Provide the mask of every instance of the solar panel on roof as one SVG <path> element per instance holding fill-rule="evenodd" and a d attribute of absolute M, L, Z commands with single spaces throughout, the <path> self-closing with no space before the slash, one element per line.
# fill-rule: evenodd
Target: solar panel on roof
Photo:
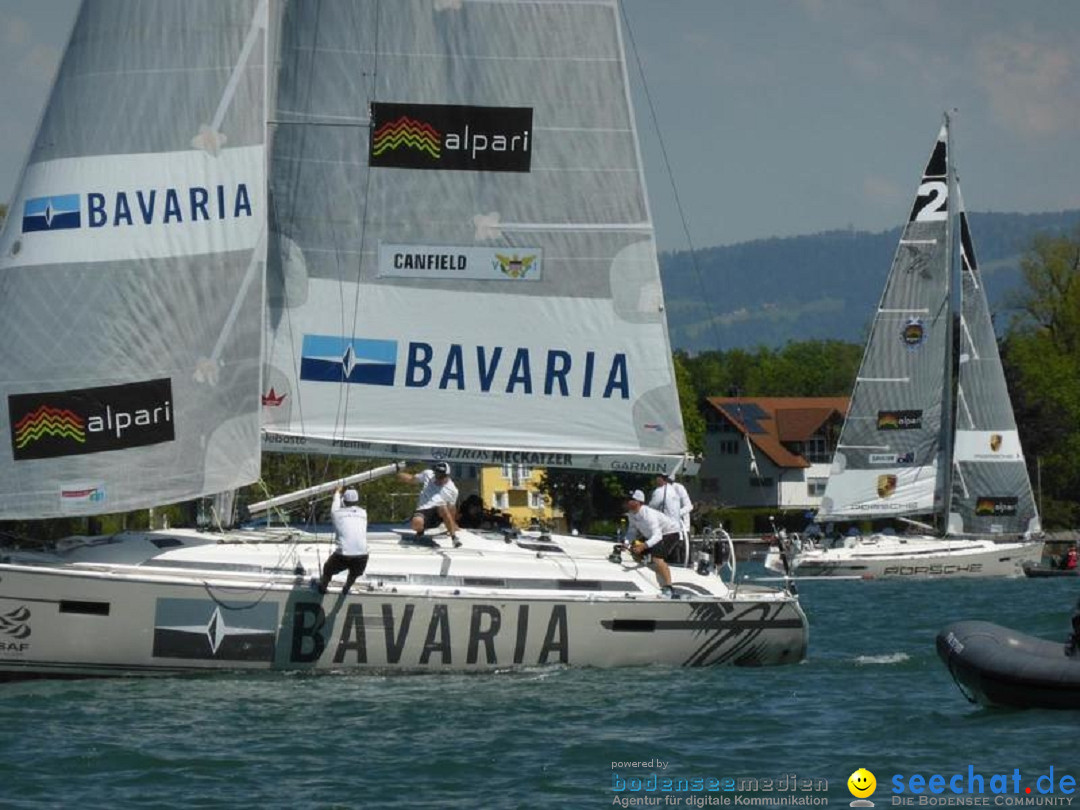
<path fill-rule="evenodd" d="M 760 426 L 759 421 L 770 417 L 757 403 L 725 403 L 720 407 L 732 420 L 743 424 L 747 432 L 753 434 L 759 434 L 766 433 L 765 429 Z"/>

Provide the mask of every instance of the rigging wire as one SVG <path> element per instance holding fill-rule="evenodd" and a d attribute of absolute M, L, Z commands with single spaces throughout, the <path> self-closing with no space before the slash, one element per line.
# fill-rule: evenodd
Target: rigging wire
<path fill-rule="evenodd" d="M 687 252 L 700 294 L 699 300 L 704 303 L 708 317 L 708 325 L 713 337 L 714 351 L 720 351 L 722 343 L 717 325 L 718 318 L 709 296 L 705 294 L 705 287 L 696 249 L 692 238 L 678 189 L 652 97 L 626 9 L 625 1 L 619 3 L 620 14 L 626 30 L 631 52 L 636 66 L 648 109 L 653 132 L 655 133 L 672 193 L 676 209 L 688 247 Z"/>

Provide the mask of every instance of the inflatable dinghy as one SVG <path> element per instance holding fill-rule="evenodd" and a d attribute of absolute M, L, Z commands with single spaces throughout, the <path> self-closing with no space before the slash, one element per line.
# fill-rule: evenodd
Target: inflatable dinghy
<path fill-rule="evenodd" d="M 1060 577 L 1074 577 L 1080 575 L 1080 568 L 1066 569 L 1050 567 L 1035 563 L 1034 564 L 1025 562 L 1022 567 L 1025 576 L 1033 578 Z"/>
<path fill-rule="evenodd" d="M 1002 626 L 982 621 L 962 621 L 950 625 L 937 634 L 937 652 L 948 668 L 961 691 L 971 701 L 990 706 L 1026 708 L 1031 707 L 1066 709 L 1080 709 L 1080 651 L 1071 656 L 1067 654 L 1070 644 L 1036 638 Z"/>

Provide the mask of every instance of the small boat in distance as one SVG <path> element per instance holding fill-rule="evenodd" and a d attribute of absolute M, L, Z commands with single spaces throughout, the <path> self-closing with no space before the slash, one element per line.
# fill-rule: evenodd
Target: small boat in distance
<path fill-rule="evenodd" d="M 922 178 L 879 303 L 816 520 L 817 524 L 891 520 L 917 526 L 918 533 L 898 534 L 877 532 L 809 543 L 786 550 L 794 576 L 860 576 L 866 578 L 947 578 L 977 576 L 1022 576 L 1022 566 L 1041 558 L 1043 541 L 1035 503 L 951 153 L 949 119 L 946 115 Z M 766 566 L 783 574 L 784 567 L 778 551 L 767 556 Z M 960 295 L 951 293 L 959 275 Z M 911 520 L 930 515 L 930 524 Z M 959 250 L 954 250 L 954 233 L 959 233 Z"/>

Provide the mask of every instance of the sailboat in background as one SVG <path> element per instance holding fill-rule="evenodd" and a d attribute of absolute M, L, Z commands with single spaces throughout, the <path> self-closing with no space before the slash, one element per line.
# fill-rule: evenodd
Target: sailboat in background
<path fill-rule="evenodd" d="M 617 2 L 421 0 L 391 4 L 345 0 L 188 4 L 132 1 L 82 6 L 0 244 L 4 354 L 0 404 L 11 444 L 0 460 L 0 518 L 26 520 L 93 515 L 144 508 L 236 489 L 259 478 L 260 450 L 488 464 L 511 463 L 653 473 L 677 468 L 685 449 L 651 224 L 625 67 Z M 319 595 L 309 584 L 330 551 L 326 533 L 287 527 L 210 532 L 180 529 L 69 537 L 42 551 L 7 537 L 0 553 L 0 677 L 171 673 L 223 669 L 489 670 L 522 665 L 777 664 L 801 660 L 807 645 L 807 620 L 792 592 L 724 581 L 708 554 L 673 572 L 676 599 L 664 596 L 651 570 L 588 538 L 459 531 L 460 549 L 404 544 L 395 532 L 370 533 L 371 564 L 354 592 Z"/>
<path fill-rule="evenodd" d="M 816 522 L 854 521 L 932 515 L 937 521 L 940 533 L 854 535 L 824 544 L 807 544 L 794 555 L 794 572 L 801 576 L 919 577 L 1020 576 L 1023 564 L 1040 558 L 1043 545 L 1034 498 L 1008 393 L 993 326 L 950 151 L 949 120 L 947 115 L 925 170 L 879 304 Z M 766 559 L 771 570 L 784 568 L 778 550 Z M 958 294 L 954 288 L 957 269 L 961 279 Z M 959 251 L 953 246 L 958 224 Z"/>

